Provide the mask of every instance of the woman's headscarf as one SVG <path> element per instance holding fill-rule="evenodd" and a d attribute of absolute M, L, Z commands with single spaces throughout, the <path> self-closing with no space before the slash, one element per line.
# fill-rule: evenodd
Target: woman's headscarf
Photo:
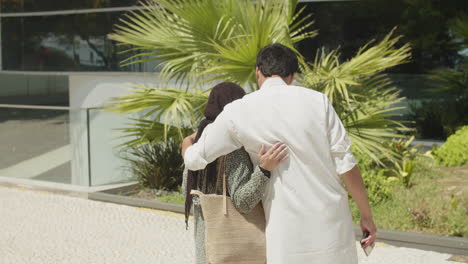
<path fill-rule="evenodd" d="M 234 101 L 243 97 L 246 93 L 239 85 L 229 82 L 224 82 L 215 86 L 210 93 L 207 105 L 204 114 L 205 118 L 199 125 L 195 141 L 196 142 L 198 141 L 207 125 L 211 124 L 222 111 L 226 105 Z M 186 191 L 185 210 L 185 218 L 187 226 L 188 224 L 188 218 L 192 204 L 192 196 L 190 193 L 193 189 L 199 190 L 204 193 L 206 193 L 210 190 L 202 190 L 203 186 L 198 186 L 199 178 L 203 175 L 207 179 L 203 179 L 208 183 L 204 186 L 212 186 L 216 184 L 217 176 L 217 160 L 207 165 L 204 170 L 196 171 L 188 170 Z"/>

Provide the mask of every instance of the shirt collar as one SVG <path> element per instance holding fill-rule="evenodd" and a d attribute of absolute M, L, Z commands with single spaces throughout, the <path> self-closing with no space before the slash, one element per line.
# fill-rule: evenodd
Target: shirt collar
<path fill-rule="evenodd" d="M 273 77 L 266 79 L 262 85 L 260 89 L 261 90 L 267 88 L 278 86 L 282 86 L 287 85 L 285 81 L 282 78 L 278 77 Z"/>

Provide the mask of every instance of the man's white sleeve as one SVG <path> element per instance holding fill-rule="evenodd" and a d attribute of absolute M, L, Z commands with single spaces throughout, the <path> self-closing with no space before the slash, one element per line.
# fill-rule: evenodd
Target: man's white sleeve
<path fill-rule="evenodd" d="M 351 145 L 350 140 L 342 123 L 332 105 L 324 95 L 325 100 L 327 123 L 328 139 L 329 139 L 331 155 L 335 165 L 336 172 L 340 175 L 345 173 L 352 169 L 357 163 L 350 149 Z"/>
<path fill-rule="evenodd" d="M 212 124 L 208 125 L 204 130 L 201 136 L 197 142 L 186 150 L 184 158 L 185 166 L 190 170 L 200 170 L 205 168 L 210 163 L 218 158 L 242 147 L 237 138 L 237 134 L 233 122 L 229 117 L 230 114 L 234 114 L 231 105 L 228 105 Z"/>

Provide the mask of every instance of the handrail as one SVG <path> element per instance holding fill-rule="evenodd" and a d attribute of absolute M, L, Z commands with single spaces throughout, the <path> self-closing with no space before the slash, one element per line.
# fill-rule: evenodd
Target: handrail
<path fill-rule="evenodd" d="M 115 7 L 93 8 L 79 9 L 63 10 L 47 11 L 25 12 L 14 12 L 0 13 L 0 18 L 5 17 L 5 18 L 10 17 L 19 17 L 52 16 L 69 15 L 80 14 L 97 13 L 112 12 L 133 11 L 145 9 L 145 7 L 139 6 L 125 6 L 123 7 Z M 299 2 L 307 3 L 308 2 L 337 2 L 356 1 L 360 0 L 299 0 Z"/>
<path fill-rule="evenodd" d="M 51 16 L 68 15 L 81 14 L 96 13 L 113 12 L 132 11 L 144 9 L 144 7 L 134 6 L 127 6 L 123 7 L 100 8 L 78 9 L 65 10 L 47 11 L 25 12 L 16 12 L 0 13 L 0 17 L 24 17 L 45 16 Z"/>
<path fill-rule="evenodd" d="M 156 71 L 141 71 L 137 72 L 125 71 L 29 71 L 7 70 L 0 70 L 0 74 L 21 75 L 44 76 L 59 76 L 92 75 L 136 75 L 134 74 L 143 75 L 147 75 L 160 74 Z"/>
<path fill-rule="evenodd" d="M 33 109 L 52 110 L 83 110 L 86 108 L 74 108 L 62 106 L 45 106 L 27 105 L 23 105 L 5 104 L 0 104 L 0 108 L 9 108 L 28 109 Z"/>
<path fill-rule="evenodd" d="M 3 108 L 9 108 L 28 109 L 33 109 L 52 110 L 101 110 L 105 108 L 105 106 L 84 107 L 83 108 L 77 107 L 57 106 L 51 106 L 31 105 L 27 105 L 7 104 L 0 104 L 0 109 Z"/>

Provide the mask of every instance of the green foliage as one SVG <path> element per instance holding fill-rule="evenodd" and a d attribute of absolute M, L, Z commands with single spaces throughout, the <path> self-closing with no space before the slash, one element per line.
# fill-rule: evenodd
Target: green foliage
<path fill-rule="evenodd" d="M 154 144 L 149 143 L 131 149 L 123 158 L 129 162 L 129 168 L 134 177 L 136 178 L 142 187 L 168 191 L 173 191 L 178 189 L 182 183 L 183 164 L 183 160 L 180 154 L 180 142 L 172 139 L 165 142 L 161 142 Z"/>
<path fill-rule="evenodd" d="M 387 176 L 388 170 L 377 165 L 374 160 L 367 156 L 363 155 L 355 155 L 360 168 L 366 190 L 368 194 L 369 201 L 371 205 L 376 205 L 380 203 L 384 202 L 392 198 L 392 192 L 393 188 L 397 182 L 399 178 Z"/>
<path fill-rule="evenodd" d="M 385 175 L 386 171 L 385 169 L 374 169 L 376 168 L 368 170 L 364 170 L 362 174 L 364 182 L 368 195 L 370 204 L 373 205 L 378 204 L 384 201 L 386 201 L 392 198 L 392 193 L 393 187 L 398 180 L 394 177 L 389 177 Z"/>
<path fill-rule="evenodd" d="M 229 80 L 243 85 L 249 83 L 252 89 L 256 89 L 254 72 L 256 57 L 261 48 L 271 43 L 278 42 L 293 48 L 293 44 L 301 40 L 315 35 L 315 31 L 309 30 L 313 22 L 309 20 L 310 15 L 300 16 L 301 11 L 296 12 L 297 0 L 261 0 L 257 1 L 243 0 L 148 0 L 143 3 L 145 9 L 132 12 L 124 18 L 109 37 L 128 47 L 127 52 L 140 51 L 123 62 L 123 65 L 148 61 L 155 61 L 159 63 L 157 67 L 162 67 L 162 77 L 166 80 L 176 79 L 183 82 L 193 78 L 203 82 L 211 80 Z"/>
<path fill-rule="evenodd" d="M 121 129 L 125 137 L 132 138 L 125 144 L 131 146 L 159 140 L 161 135 L 166 139 L 175 135 L 175 129 L 181 137 L 184 127 L 195 128 L 202 116 L 203 108 L 207 100 L 208 93 L 193 88 L 204 82 L 218 80 L 229 81 L 250 86 L 251 90 L 257 89 L 254 69 L 257 55 L 261 48 L 276 41 L 293 48 L 293 44 L 305 38 L 311 38 L 317 33 L 309 28 L 313 25 L 309 15 L 302 15 L 302 10 L 296 10 L 297 0 L 271 0 L 267 1 L 235 0 L 191 0 L 187 1 L 149 0 L 144 3 L 145 9 L 134 12 L 123 18 L 110 38 L 119 42 L 119 46 L 126 46 L 128 52 L 138 54 L 128 58 L 123 65 L 148 61 L 159 61 L 158 67 L 162 67 L 161 78 L 165 80 L 176 80 L 186 86 L 186 91 L 175 89 L 153 89 L 148 87 L 138 86 L 133 94 L 113 99 L 107 109 L 122 113 L 146 111 L 145 116 L 141 119 L 134 120 L 131 127 Z M 196 82 L 190 82 L 193 78 Z"/>
<path fill-rule="evenodd" d="M 447 222 L 447 225 L 450 231 L 450 235 L 454 236 L 467 237 L 468 235 L 468 226 L 466 223 L 466 219 L 468 218 L 468 214 L 467 210 L 464 210 L 460 208 L 456 208 L 454 209 L 450 209 L 446 218 Z"/>
<path fill-rule="evenodd" d="M 454 172 L 443 170 L 436 167 L 432 158 L 424 156 L 417 156 L 414 162 L 413 184 L 411 188 L 407 188 L 399 184 L 394 184 L 391 190 L 392 195 L 391 198 L 372 204 L 372 208 L 375 222 L 378 228 L 403 231 L 420 232 L 464 237 L 468 237 L 468 225 L 465 223 L 468 216 L 468 190 L 463 182 L 466 182 L 466 175 L 467 171 L 458 170 Z M 350 206 L 354 221 L 358 225 L 360 217 L 359 211 L 354 201 L 350 200 Z"/>
<path fill-rule="evenodd" d="M 185 197 L 179 187 L 179 191 L 177 192 L 172 192 L 166 195 L 161 196 L 161 197 L 157 199 L 162 202 L 177 204 L 185 204 Z"/>
<path fill-rule="evenodd" d="M 133 13 L 125 18 L 110 37 L 124 45 L 131 45 L 130 50 L 145 50 L 140 56 L 150 56 L 149 60 L 158 60 L 163 68 L 161 75 L 166 79 L 179 79 L 192 91 L 189 80 L 193 77 L 199 81 L 227 80 L 250 86 L 251 90 L 256 90 L 254 71 L 256 56 L 261 48 L 276 41 L 291 47 L 300 40 L 314 36 L 315 32 L 310 30 L 312 23 L 309 15 L 301 15 L 302 10 L 296 11 L 297 1 L 291 0 L 258 1 L 244 0 L 195 0 L 185 1 L 151 0 L 146 3 L 146 9 Z M 319 52 L 315 62 L 307 64 L 300 58 L 303 77 L 299 80 L 303 86 L 323 92 L 329 97 L 345 126 L 358 153 L 366 155 L 379 162 L 380 157 L 397 158 L 397 154 L 388 147 L 389 138 L 403 137 L 399 132 L 406 130 L 402 123 L 390 119 L 399 108 L 394 105 L 403 100 L 382 71 L 407 62 L 410 56 L 410 47 L 406 44 L 398 44 L 400 37 L 395 37 L 391 32 L 379 42 L 370 42 L 361 48 L 354 57 L 347 61 L 340 62 L 339 51 Z M 131 144 L 141 144 L 149 138 L 157 138 L 156 133 L 164 128 L 164 138 L 169 137 L 171 128 L 193 127 L 200 121 L 207 93 L 175 90 L 156 90 L 140 86 L 134 94 L 114 99 L 111 103 L 111 109 L 120 112 L 130 112 L 147 111 L 146 119 L 136 121 L 136 127 L 122 130 L 132 137 Z M 139 141 L 132 138 L 141 135 L 154 135 Z M 156 117 L 148 118 L 155 113 Z"/>
<path fill-rule="evenodd" d="M 170 138 L 175 139 L 181 139 L 182 135 L 188 135 L 192 130 L 188 128 L 184 128 L 180 129 L 172 126 L 164 125 L 162 123 L 156 122 L 150 119 L 140 118 L 132 118 L 132 123 L 127 123 L 128 127 L 124 128 L 120 128 L 114 129 L 123 133 L 124 134 L 118 138 L 124 138 L 129 139 L 116 147 L 125 148 L 131 148 L 146 144 L 146 143 L 155 144 L 159 142 L 164 141 Z"/>
<path fill-rule="evenodd" d="M 390 138 L 401 137 L 400 131 L 406 130 L 402 123 L 391 120 L 390 117 L 395 116 L 395 111 L 401 108 L 394 106 L 404 98 L 399 97 L 399 92 L 392 86 L 390 80 L 381 71 L 408 61 L 410 56 L 410 49 L 408 45 L 404 45 L 398 48 L 396 44 L 400 38 L 392 36 L 392 32 L 375 45 L 372 41 L 362 47 L 354 57 L 347 61 L 341 63 L 339 51 L 335 50 L 328 53 L 321 51 L 317 54 L 316 61 L 303 67 L 304 77 L 300 80 L 304 86 L 322 92 L 328 96 L 345 127 L 355 147 L 355 151 L 363 155 L 369 156 L 378 162 L 381 155 L 387 158 L 396 158 L 397 154 L 387 147 Z"/>
<path fill-rule="evenodd" d="M 439 148 L 434 148 L 433 154 L 438 165 L 443 166 L 451 166 L 449 167 L 458 166 L 468 166 L 468 126 L 465 126 L 460 129 L 454 134 L 450 136 L 444 144 Z"/>
<path fill-rule="evenodd" d="M 467 14 L 454 18 L 450 26 L 451 30 L 458 39 L 458 41 L 462 49 L 464 49 L 468 48 L 468 14 Z"/>
<path fill-rule="evenodd" d="M 408 43 L 398 48 L 395 46 L 401 37 L 393 37 L 393 31 L 386 36 L 378 43 L 372 46 L 372 41 L 361 47 L 355 56 L 347 61 L 340 63 L 340 55 L 338 50 L 334 50 L 328 53 L 323 50 L 317 52 L 316 60 L 313 63 L 305 65 L 303 83 L 308 87 L 322 92 L 327 95 L 331 102 L 338 104 L 344 102 L 349 103 L 351 100 L 356 101 L 363 101 L 363 97 L 367 92 L 365 82 L 370 80 L 382 71 L 391 67 L 408 62 L 410 57 L 410 48 Z M 384 86 L 389 83 L 384 82 Z"/>
<path fill-rule="evenodd" d="M 395 186 L 402 185 L 409 189 L 412 185 L 412 179 L 415 168 L 414 160 L 417 158 L 417 146 L 410 146 L 414 138 L 414 137 L 407 140 L 393 140 L 387 143 L 386 148 L 396 153 L 397 158 L 388 158 L 382 154 L 377 159 L 379 162 L 367 155 L 357 152 L 355 155 L 365 184 L 369 199 L 371 205 L 377 205 L 392 199 L 393 191 Z"/>
<path fill-rule="evenodd" d="M 445 69 L 434 70 L 430 76 L 434 89 L 432 91 L 438 94 L 448 94 L 452 96 L 454 100 L 462 100 L 468 98 L 468 64 L 464 64 L 460 69 L 456 70 L 449 68 Z"/>
<path fill-rule="evenodd" d="M 107 110 L 122 113 L 126 113 L 145 112 L 142 118 L 134 119 L 128 128 L 118 129 L 124 133 L 124 137 L 130 137 L 131 139 L 122 145 L 130 147 L 149 142 L 155 143 L 173 137 L 180 137 L 187 132 L 185 128 L 190 127 L 194 128 L 197 121 L 201 119 L 203 111 L 208 99 L 208 93 L 204 91 L 198 90 L 191 92 L 175 89 L 168 89 L 160 90 L 139 85 L 135 85 L 133 93 L 124 96 L 111 99 Z"/>
<path fill-rule="evenodd" d="M 411 145 L 415 137 L 412 137 L 407 140 L 401 140 L 403 139 L 396 140 L 392 140 L 389 146 L 391 150 L 392 148 L 398 155 L 399 159 L 391 159 L 386 162 L 388 167 L 391 168 L 390 170 L 394 175 L 400 179 L 404 186 L 408 188 L 411 187 L 411 180 L 414 170 L 414 161 L 417 155 L 417 148 L 420 146 L 411 146 Z"/>

